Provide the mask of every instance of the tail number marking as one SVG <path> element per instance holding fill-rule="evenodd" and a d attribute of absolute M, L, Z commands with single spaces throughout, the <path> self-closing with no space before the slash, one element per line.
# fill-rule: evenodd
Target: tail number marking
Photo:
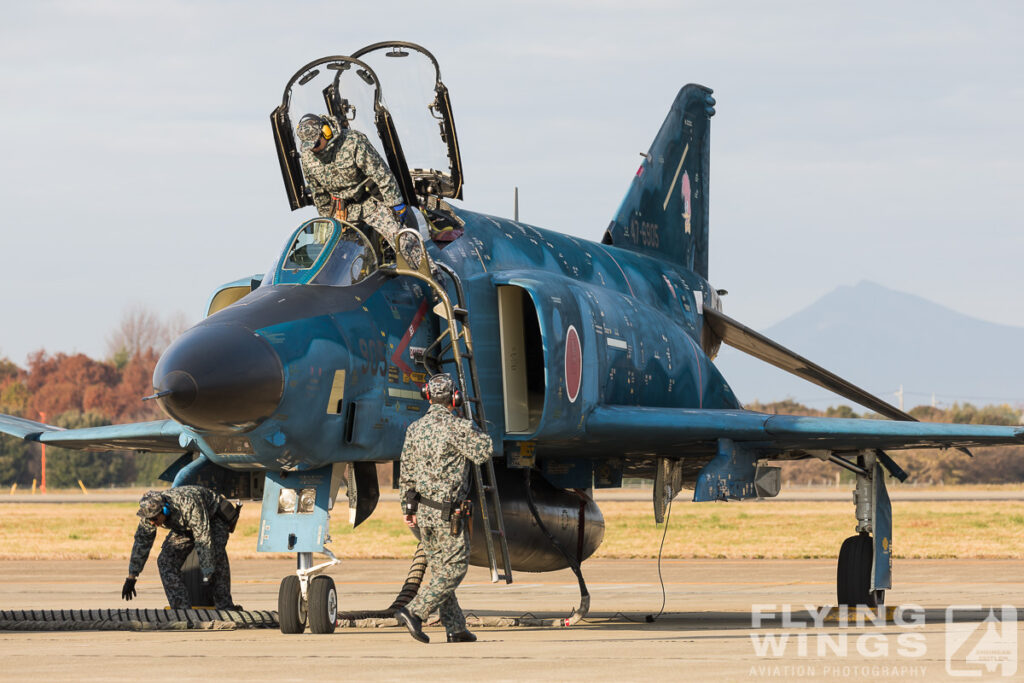
<path fill-rule="evenodd" d="M 630 223 L 629 235 L 633 242 L 649 248 L 656 248 L 660 247 L 659 226 L 655 223 L 645 221 L 641 221 L 634 218 Z"/>

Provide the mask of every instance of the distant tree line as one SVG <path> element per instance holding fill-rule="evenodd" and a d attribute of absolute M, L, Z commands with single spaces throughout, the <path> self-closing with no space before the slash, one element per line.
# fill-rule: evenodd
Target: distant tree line
<path fill-rule="evenodd" d="M 83 354 L 49 354 L 41 350 L 29 355 L 27 368 L 21 368 L 6 358 L 0 358 L 0 412 L 39 421 L 44 413 L 48 424 L 71 429 L 161 419 L 165 417 L 156 404 L 140 400 L 152 392 L 152 374 L 161 350 L 186 326 L 179 315 L 166 322 L 138 307 L 126 312 L 119 327 L 108 339 L 108 357 L 104 360 L 95 360 Z M 47 446 L 47 488 L 75 488 L 79 479 L 89 488 L 129 484 L 153 484 L 175 456 L 164 454 L 136 454 L 128 452 L 88 452 Z M 30 486 L 33 479 L 41 480 L 41 446 L 0 434 L 0 486 Z"/>
<path fill-rule="evenodd" d="M 908 474 L 907 484 L 991 484 L 1024 482 L 1024 448 L 1011 446 L 970 448 L 974 458 L 954 449 L 924 449 L 894 450 L 888 452 Z M 907 412 L 922 422 L 936 422 L 1011 426 L 1024 424 L 1021 410 L 1007 405 L 990 405 L 978 407 L 968 403 L 956 403 L 947 409 L 920 405 Z M 842 483 L 853 481 L 853 475 L 831 464 L 815 458 L 782 463 L 784 481 L 797 485 L 835 484 L 837 472 Z M 778 414 L 873 419 L 886 419 L 879 415 L 869 412 L 858 414 L 848 406 L 831 407 L 824 411 L 819 411 L 789 400 L 765 404 L 757 402 L 746 406 L 749 410 Z"/>

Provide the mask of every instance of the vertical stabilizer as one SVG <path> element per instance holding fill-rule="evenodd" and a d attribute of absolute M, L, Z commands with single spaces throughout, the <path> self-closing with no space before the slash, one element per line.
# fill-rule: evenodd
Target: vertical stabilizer
<path fill-rule="evenodd" d="M 669 113 L 637 172 L 616 216 L 607 229 L 603 242 L 684 265 L 707 279 L 708 273 L 708 238 L 710 117 L 715 114 L 713 92 L 704 86 L 688 84 L 679 91 Z"/>

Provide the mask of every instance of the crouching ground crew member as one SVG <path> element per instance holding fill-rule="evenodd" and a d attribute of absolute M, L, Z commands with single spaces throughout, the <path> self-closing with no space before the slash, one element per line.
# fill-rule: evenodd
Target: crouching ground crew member
<path fill-rule="evenodd" d="M 437 608 L 449 642 L 473 642 L 477 637 L 467 630 L 465 619 L 454 592 L 466 574 L 469 555 L 469 536 L 468 525 L 472 507 L 468 500 L 470 463 L 482 464 L 492 453 L 491 439 L 485 434 L 475 430 L 472 421 L 452 415 L 451 409 L 462 403 L 450 375 L 441 374 L 431 377 L 425 388 L 425 394 L 431 404 L 426 414 L 409 426 L 401 455 L 400 484 L 406 525 L 419 528 L 421 541 L 426 553 L 432 580 L 407 607 L 396 610 L 396 615 L 416 640 L 426 643 L 429 639 L 422 629 L 422 623 Z"/>
<path fill-rule="evenodd" d="M 128 572 L 122 591 L 123 599 L 130 600 L 137 595 L 135 587 L 136 581 L 146 562 L 156 536 L 157 526 L 169 529 L 157 560 L 160 576 L 170 607 L 174 609 L 190 609 L 191 600 L 183 580 L 181 568 L 194 547 L 197 553 L 204 584 L 211 584 L 216 609 L 242 609 L 234 604 L 231 595 L 229 562 L 226 549 L 229 534 L 234 530 L 240 508 L 212 490 L 199 486 L 182 486 L 163 491 L 149 491 L 142 496 L 137 514 L 141 519 L 136 532 Z"/>

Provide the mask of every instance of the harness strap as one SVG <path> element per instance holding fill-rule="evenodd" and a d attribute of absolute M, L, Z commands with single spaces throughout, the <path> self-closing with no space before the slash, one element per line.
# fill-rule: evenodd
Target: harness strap
<path fill-rule="evenodd" d="M 421 505 L 441 511 L 443 520 L 448 521 L 452 514 L 453 509 L 457 508 L 460 502 L 454 501 L 436 501 L 428 498 L 419 493 L 416 493 L 416 499 Z"/>

